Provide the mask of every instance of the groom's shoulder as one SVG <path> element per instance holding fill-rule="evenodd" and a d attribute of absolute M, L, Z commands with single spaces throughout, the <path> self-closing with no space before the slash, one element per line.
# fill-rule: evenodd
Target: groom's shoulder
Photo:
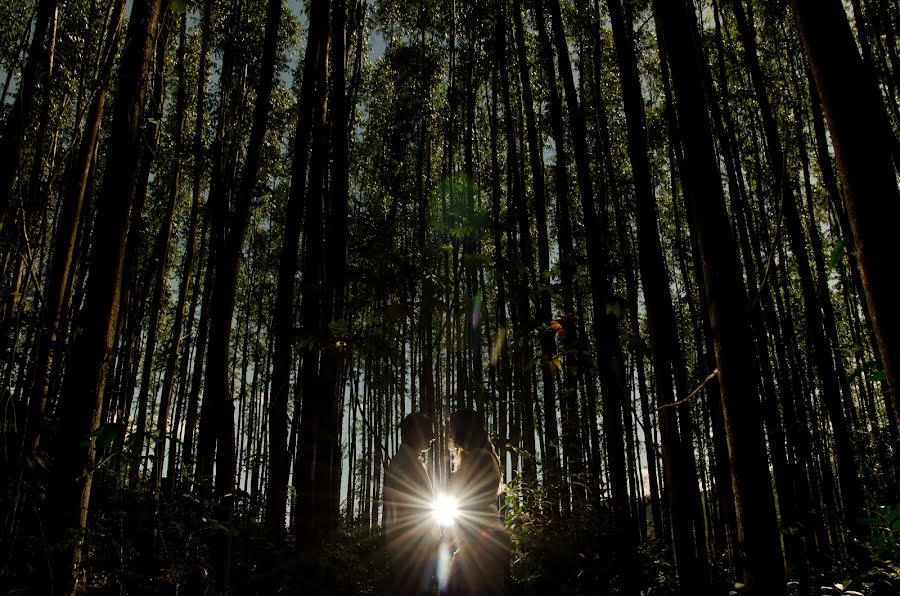
<path fill-rule="evenodd" d="M 395 467 L 409 465 L 412 461 L 417 459 L 415 456 L 414 451 L 409 447 L 403 444 L 401 444 L 396 452 L 389 462 L 388 467 Z"/>

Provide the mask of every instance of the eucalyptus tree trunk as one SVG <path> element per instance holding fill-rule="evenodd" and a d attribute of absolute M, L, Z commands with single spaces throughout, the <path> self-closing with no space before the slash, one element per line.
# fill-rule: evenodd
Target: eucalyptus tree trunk
<path fill-rule="evenodd" d="M 682 589 L 689 591 L 704 591 L 705 536 L 701 533 L 694 534 L 690 519 L 696 519 L 698 489 L 695 477 L 676 479 L 676 470 L 689 470 L 695 466 L 687 466 L 689 454 L 692 460 L 693 442 L 689 413 L 685 411 L 677 412 L 667 406 L 677 400 L 672 376 L 679 379 L 679 399 L 687 396 L 684 368 L 679 366 L 679 372 L 673 371 L 673 362 L 679 349 L 675 317 L 671 299 L 669 277 L 662 251 L 658 228 L 658 217 L 649 160 L 643 99 L 632 33 L 626 26 L 625 16 L 619 0 L 611 0 L 607 3 L 612 23 L 626 117 L 629 159 L 632 165 L 635 193 L 639 265 L 650 334 L 650 351 L 660 413 L 664 469 L 671 506 L 674 535 L 675 558 Z M 679 436 L 676 415 L 682 419 L 685 436 Z"/>
<path fill-rule="evenodd" d="M 204 0 L 201 19 L 201 42 L 198 60 L 194 131 L 192 146 L 193 157 L 191 207 L 177 301 L 161 391 L 161 402 L 168 402 L 174 389 L 178 357 L 181 349 L 182 331 L 185 321 L 185 306 L 195 262 L 197 262 L 195 284 L 201 279 L 201 266 L 206 244 L 204 240 L 206 224 L 201 234 L 201 245 L 200 258 L 196 259 L 197 243 L 197 229 L 200 216 L 200 198 L 202 190 L 202 179 L 205 165 L 203 139 L 206 111 L 205 105 L 206 101 L 211 24 L 211 0 Z M 188 349 L 183 353 L 180 378 L 181 388 L 177 402 L 174 428 L 176 429 L 188 381 L 186 373 L 190 350 L 188 341 Z M 167 472 L 171 489 L 175 487 L 177 433 L 173 433 L 169 448 Z M 192 324 L 199 293 L 206 293 L 195 286 L 187 318 L 188 330 Z M 183 445 L 187 444 L 187 438 L 193 438 L 193 424 L 186 424 Z M 156 458 L 161 461 L 164 454 L 164 446 L 160 445 Z M 205 336 L 198 340 L 205 343 Z M 183 457 L 187 450 L 182 450 Z"/>
<path fill-rule="evenodd" d="M 824 103 L 817 88 L 817 83 L 810 68 L 806 68 L 806 73 L 815 143 L 822 183 L 828 193 L 832 208 L 839 225 L 839 233 L 843 243 L 855 240 L 853 227 L 851 223 L 847 205 L 851 199 L 842 196 L 842 191 L 838 186 L 838 180 L 829 150 L 830 141 L 826 131 L 826 116 L 823 112 Z M 868 292 L 861 273 L 863 263 L 857 250 L 854 258 L 847 259 L 847 268 L 838 263 L 842 278 L 848 269 L 851 283 L 845 285 L 845 293 L 852 287 L 860 298 L 857 309 L 855 305 L 851 310 L 854 320 L 858 318 L 861 310 L 863 327 L 867 330 L 876 327 L 870 312 L 870 301 L 866 299 Z M 895 454 L 900 450 L 900 423 L 898 417 L 896 388 L 891 388 L 890 377 L 886 375 L 878 384 L 886 401 L 885 411 L 888 425 L 888 442 Z M 875 370 L 889 372 L 883 362 L 877 334 L 866 331 L 860 343 L 870 348 L 875 364 Z M 863 193 L 862 205 L 871 218 L 876 211 L 869 203 L 873 199 L 866 199 Z M 895 456 L 894 461 L 894 476 L 900 474 L 900 464 Z M 860 377 L 861 386 L 866 383 L 865 374 Z M 887 23 L 880 24 L 890 28 L 890 18 Z M 884 238 L 878 238 L 877 242 L 883 242 Z M 894 167 L 898 167 L 895 156 Z M 846 181 L 843 192 L 847 192 Z M 838 167 L 842 167 L 839 160 Z M 899 73 L 895 70 L 895 76 Z"/>
<path fill-rule="evenodd" d="M 28 126 L 34 103 L 35 89 L 38 83 L 40 70 L 44 65 L 49 48 L 45 41 L 57 8 L 58 0 L 40 0 L 35 11 L 35 25 L 28 53 L 19 84 L 19 91 L 10 109 L 0 140 L 0 161 L 4 166 L 0 171 L 0 230 L 3 229 L 9 206 L 14 182 L 19 169 L 20 155 L 25 135 L 25 130 Z M 44 106 L 44 110 L 49 110 L 49 106 Z"/>
<path fill-rule="evenodd" d="M 855 243 L 857 258 L 874 330 L 890 391 L 885 398 L 894 413 L 895 423 L 900 425 L 900 316 L 896 306 L 900 300 L 900 291 L 892 281 L 897 244 L 892 222 L 900 218 L 900 197 L 892 155 L 896 152 L 896 144 L 880 93 L 868 78 L 855 45 L 843 5 L 837 0 L 791 0 L 791 4 L 827 120 L 844 189 L 844 200 Z"/>
<path fill-rule="evenodd" d="M 532 319 L 528 293 L 528 272 L 533 269 L 530 241 L 530 233 L 521 222 L 526 219 L 523 182 L 519 156 L 518 137 L 515 130 L 510 77 L 506 69 L 501 67 L 501 90 L 504 112 L 507 154 L 507 173 L 511 191 L 507 197 L 507 219 L 519 224 L 518 235 L 512 224 L 508 230 L 510 260 L 518 248 L 521 267 L 511 267 L 512 271 L 507 273 L 510 278 L 510 297 L 514 305 L 514 327 L 521 338 L 514 353 L 516 377 L 519 398 L 516 405 L 521 411 L 521 436 L 516 438 L 521 440 L 525 453 L 522 460 L 523 478 L 526 482 L 535 482 L 537 478 L 536 456 L 537 450 L 535 441 L 533 387 L 529 366 L 532 350 L 528 337 L 528 327 Z M 506 56 L 506 23 L 507 16 L 502 4 L 498 3 L 496 39 L 500 56 Z"/>
<path fill-rule="evenodd" d="M 684 183 L 689 192 L 691 211 L 701 254 L 709 318 L 715 340 L 717 370 L 729 447 L 739 538 L 745 583 L 753 594 L 786 594 L 786 586 L 766 452 L 752 338 L 739 256 L 731 231 L 718 169 L 705 96 L 693 5 L 680 0 L 654 0 L 654 12 L 672 73 L 677 113 L 685 157 Z"/>
<path fill-rule="evenodd" d="M 481 79 L 476 76 L 476 45 L 479 41 L 473 18 L 469 17 L 467 25 L 467 35 L 468 41 L 465 57 L 465 94 L 463 140 L 463 164 L 465 179 L 466 216 L 471 223 L 475 221 L 475 202 L 477 193 L 475 183 L 475 131 L 476 105 Z M 466 348 L 458 352 L 461 358 L 465 357 L 460 371 L 464 382 L 461 387 L 468 406 L 486 411 L 484 400 L 484 376 L 481 353 L 482 326 L 479 320 L 476 325 L 471 316 L 463 317 L 462 332 Z M 476 309 L 480 309 L 483 296 L 479 291 L 478 282 L 479 274 L 483 268 L 471 257 L 479 251 L 479 240 L 475 234 L 467 233 L 463 240 L 462 263 L 465 276 L 464 294 L 470 305 L 469 310 L 474 314 Z"/>
<path fill-rule="evenodd" d="M 268 0 L 261 63 L 249 141 L 234 204 L 217 206 L 216 216 L 223 218 L 215 223 L 221 229 L 217 237 L 219 244 L 215 250 L 215 278 L 213 284 L 213 306 L 210 315 L 209 344 L 206 370 L 205 401 L 216 400 L 211 413 L 215 437 L 215 460 L 216 464 L 215 493 L 221 500 L 218 515 L 221 523 L 229 523 L 233 516 L 233 496 L 236 470 L 234 449 L 235 443 L 232 391 L 228 370 L 232 322 L 236 298 L 237 282 L 242 249 L 251 217 L 253 199 L 256 194 L 273 88 L 275 83 L 278 39 L 282 10 L 282 0 Z M 227 593 L 230 589 L 231 540 L 229 535 L 215 541 L 214 558 L 215 581 L 219 590 Z"/>
<path fill-rule="evenodd" d="M 489 123 L 490 133 L 492 238 L 494 245 L 494 274 L 497 293 L 495 309 L 496 327 L 492 361 L 497 370 L 496 386 L 499 403 L 497 415 L 498 419 L 499 451 L 501 459 L 501 469 L 505 478 L 510 478 L 506 455 L 508 440 L 508 398 L 512 383 L 508 344 L 506 338 L 508 324 L 506 288 L 503 275 L 506 264 L 504 256 L 501 211 L 501 175 L 499 162 L 498 147 L 499 126 L 497 113 L 498 73 L 496 67 L 492 73 L 492 82 Z"/>
<path fill-rule="evenodd" d="M 777 385 L 770 356 L 768 335 L 759 303 L 765 305 L 768 301 L 769 287 L 758 280 L 757 275 L 763 275 L 764 265 L 759 262 L 766 256 L 751 248 L 748 231 L 753 219 L 739 162 L 740 156 L 739 144 L 735 135 L 728 85 L 721 85 L 721 110 L 719 106 L 719 96 L 714 89 L 711 75 L 707 70 L 705 80 L 714 129 L 723 153 L 735 223 L 744 259 L 744 270 L 749 288 L 754 288 L 757 295 L 750 313 L 757 349 L 757 361 L 761 371 L 763 411 L 776 486 L 776 495 L 782 528 L 797 525 L 798 510 L 795 504 L 796 477 L 789 471 L 783 430 L 777 398 L 778 388 L 792 400 L 787 384 Z M 788 565 L 803 573 L 801 569 L 803 564 L 802 541 L 797 533 L 784 536 L 785 554 Z M 724 42 L 721 29 L 718 3 L 714 3 L 718 65 L 720 80 L 725 80 Z M 762 214 L 758 219 L 765 220 Z"/>
<path fill-rule="evenodd" d="M 534 10 L 539 43 L 539 59 L 547 81 L 550 109 L 550 126 L 555 148 L 554 181 L 556 192 L 556 220 L 559 249 L 560 276 L 563 313 L 560 336 L 563 342 L 563 387 L 561 395 L 562 411 L 563 450 L 571 475 L 576 478 L 585 473 L 585 464 L 579 445 L 581 441 L 578 408 L 578 376 L 585 357 L 583 340 L 575 323 L 577 317 L 574 293 L 574 288 L 580 254 L 576 251 L 573 236 L 573 214 L 568 171 L 569 156 L 565 144 L 565 132 L 562 102 L 558 90 L 556 71 L 553 62 L 553 51 L 547 32 L 543 10 Z M 587 495 L 582 482 L 574 482 L 572 488 L 574 506 L 583 505 Z M 592 424 L 590 438 L 594 453 L 598 453 L 599 437 L 596 432 L 596 425 Z M 592 417 L 586 411 L 585 416 Z"/>
<path fill-rule="evenodd" d="M 560 8 L 559 0 L 549 0 L 552 36 L 556 50 L 559 72 L 562 78 L 573 144 L 576 174 L 585 220 L 586 245 L 591 281 L 593 323 L 603 406 L 603 422 L 609 466 L 612 505 L 622 537 L 622 543 L 618 548 L 619 560 L 624 569 L 625 593 L 637 593 L 638 589 L 633 549 L 634 529 L 630 518 L 622 410 L 629 403 L 625 393 L 623 356 L 619 342 L 619 325 L 607 305 L 613 296 L 609 267 L 605 216 L 598 216 L 587 143 L 585 121 L 576 90 Z M 602 198 L 606 190 L 601 189 L 599 194 Z"/>
<path fill-rule="evenodd" d="M 155 342 L 144 323 L 149 305 L 150 287 L 155 269 L 153 260 L 149 258 L 145 264 L 139 256 L 154 252 L 147 247 L 151 244 L 144 216 L 151 206 L 147 200 L 150 183 L 150 174 L 156 160 L 160 137 L 160 125 L 163 116 L 165 97 L 165 50 L 170 30 L 171 14 L 160 22 L 146 115 L 142 134 L 141 162 L 138 170 L 128 230 L 123 270 L 123 287 L 120 299 L 120 331 L 116 334 L 122 336 L 123 351 L 125 355 L 120 383 L 108 393 L 118 393 L 120 397 L 108 405 L 123 411 L 126 423 L 131 416 L 134 397 L 138 397 L 137 415 L 134 436 L 128 449 L 132 463 L 129 476 L 136 482 L 142 466 L 137 465 L 145 436 L 149 393 L 142 394 L 138 379 L 142 370 L 143 340 Z M 142 377 L 141 383 L 147 382 L 148 392 L 150 379 Z"/>
<path fill-rule="evenodd" d="M 314 97 L 317 80 L 316 70 L 328 39 L 328 11 L 326 2 L 318 0 L 311 4 L 309 34 L 304 61 L 303 77 L 298 105 L 299 111 L 293 145 L 290 191 L 284 222 L 284 236 L 279 263 L 274 319 L 275 346 L 273 359 L 272 386 L 274 391 L 269 414 L 269 488 L 267 492 L 266 513 L 266 524 L 278 535 L 284 532 L 285 514 L 290 456 L 287 450 L 287 405 L 290 394 L 291 355 L 295 335 L 294 292 L 303 207 L 306 196 L 306 182 Z"/>
<path fill-rule="evenodd" d="M 557 377 L 562 372 L 555 363 L 555 334 L 550 325 L 552 316 L 550 294 L 543 287 L 549 283 L 549 251 L 546 189 L 542 157 L 543 143 L 538 133 L 534 110 L 535 102 L 532 90 L 531 79 L 522 15 L 523 10 L 520 0 L 513 0 L 512 13 L 526 127 L 532 180 L 535 220 L 538 242 L 538 268 L 536 276 L 532 275 L 531 285 L 537 294 L 537 324 L 541 326 L 539 337 L 541 353 L 542 387 L 547 448 L 543 462 L 547 488 L 552 514 L 559 515 L 560 502 L 566 502 L 568 497 L 560 494 L 563 478 L 561 473 L 558 452 L 559 437 L 557 427 L 555 386 Z M 523 223 L 519 225 L 523 247 L 523 255 L 529 270 L 533 271 L 529 210 L 521 203 L 517 209 Z"/>
<path fill-rule="evenodd" d="M 319 395 L 322 390 L 320 371 L 324 297 L 321 287 L 324 281 L 324 188 L 327 176 L 329 147 L 327 120 L 329 46 L 331 42 L 330 31 L 319 54 L 315 74 L 315 91 L 312 107 L 312 138 L 303 227 L 304 250 L 302 271 L 301 316 L 302 339 L 307 347 L 303 355 L 300 387 L 302 400 L 293 478 L 296 491 L 294 522 L 295 545 L 302 553 L 313 553 L 320 546 L 315 539 L 319 528 L 315 515 L 316 505 L 315 464 L 319 418 Z"/>
<path fill-rule="evenodd" d="M 179 28 L 179 47 L 176 62 L 177 79 L 176 102 L 176 119 L 174 139 L 175 152 L 170 169 L 167 207 L 157 238 L 155 249 L 156 268 L 150 312 L 152 322 L 147 328 L 155 339 L 163 289 L 165 281 L 169 249 L 181 180 L 184 126 L 186 122 L 186 78 L 184 56 L 186 52 L 186 15 L 181 16 Z M 164 374 L 156 428 L 157 438 L 151 476 L 154 493 L 158 495 L 161 482 L 168 428 L 168 415 L 172 391 L 172 375 L 177 355 L 177 348 L 174 355 L 169 353 Z M 189 279 L 183 274 L 179 291 L 179 303 L 177 307 L 173 337 L 180 336 L 183 319 L 186 292 Z M 151 373 L 152 355 L 151 344 L 148 337 L 147 352 L 143 374 L 148 377 Z M 188 234 L 188 244 L 193 246 L 196 226 L 196 212 L 192 211 Z M 188 262 L 187 267 L 188 272 L 192 263 Z M 201 70 L 201 76 L 205 78 L 205 72 Z"/>
<path fill-rule="evenodd" d="M 209 333 L 210 307 L 214 277 L 213 256 L 209 256 L 202 278 L 199 269 L 195 290 L 202 293 L 199 318 L 196 336 L 196 346 L 187 398 L 182 455 L 183 464 L 193 476 L 195 481 L 203 477 L 202 458 L 195 457 L 199 447 L 198 421 L 201 408 L 200 395 L 204 374 L 204 366 Z M 203 244 L 208 252 L 213 251 L 211 231 Z M 187 361 L 190 354 L 185 353 L 181 370 L 187 372 Z M 197 264 L 204 262 L 202 257 Z M 183 381 L 187 386 L 187 378 Z M 206 256 L 201 252 L 201 257 Z"/>
<path fill-rule="evenodd" d="M 69 541 L 68 528 L 84 528 L 87 516 L 96 446 L 94 437 L 85 442 L 99 427 L 102 402 L 118 311 L 127 224 L 140 156 L 143 107 L 148 68 L 152 57 L 162 0 L 138 0 L 133 5 L 118 77 L 117 96 L 112 119 L 105 176 L 98 201 L 85 301 L 78 318 L 76 339 L 61 391 L 58 416 L 63 422 L 57 440 L 54 480 L 47 509 L 48 519 L 45 525 L 51 542 L 65 541 L 65 546 L 53 555 L 53 584 L 60 593 L 71 593 L 75 588 L 75 569 L 81 558 L 81 540 Z"/>
<path fill-rule="evenodd" d="M 103 115 L 118 45 L 120 29 L 126 0 L 117 0 L 109 24 L 104 45 L 104 57 L 97 74 L 98 85 L 92 96 L 67 191 L 64 195 L 58 218 L 54 242 L 44 288 L 45 307 L 42 313 L 42 322 L 34 368 L 34 377 L 29 406 L 25 445 L 23 453 L 26 457 L 35 453 L 38 449 L 43 420 L 50 387 L 56 345 L 61 334 L 62 315 L 67 303 L 66 299 L 67 291 L 71 286 L 72 271 L 77 263 L 76 250 L 84 201 L 91 177 Z"/>
<path fill-rule="evenodd" d="M 141 365 L 141 380 L 138 391 L 138 415 L 134 437 L 131 441 L 131 455 L 133 460 L 138 460 L 144 449 L 150 387 L 153 371 L 153 360 L 157 342 L 159 314 L 166 274 L 165 268 L 174 213 L 178 176 L 173 176 L 169 181 L 177 185 L 170 193 L 153 249 L 151 262 L 147 265 L 144 292 L 149 292 L 149 318 L 144 329 L 146 337 Z M 144 135 L 148 146 L 144 150 L 142 160 L 142 170 L 139 176 L 136 200 L 144 203 L 149 181 L 149 176 L 158 148 L 159 123 L 163 114 L 165 95 L 164 81 L 167 43 L 174 16 L 169 12 L 161 25 L 157 42 L 150 113 Z M 141 466 L 133 466 L 135 479 Z"/>
<path fill-rule="evenodd" d="M 347 0 L 336 0 L 332 4 L 331 35 L 332 71 L 330 112 L 331 150 L 332 155 L 330 189 L 325 225 L 326 229 L 323 322 L 327 324 L 320 377 L 321 389 L 318 396 L 318 426 L 316 436 L 315 475 L 315 508 L 308 513 L 316 516 L 317 525 L 316 538 L 330 542 L 337 532 L 342 458 L 340 445 L 341 411 L 344 395 L 343 371 L 346 352 L 345 340 L 334 330 L 337 323 L 339 328 L 348 314 L 346 269 L 348 236 L 348 216 L 350 192 L 350 107 L 346 93 L 347 37 Z M 375 479 L 380 481 L 380 469 Z"/>
<path fill-rule="evenodd" d="M 433 326 L 434 284 L 431 276 L 427 273 L 431 263 L 428 229 L 429 214 L 427 188 L 428 177 L 425 173 L 427 152 L 427 129 L 429 113 L 421 116 L 417 129 L 418 149 L 416 156 L 416 246 L 422 256 L 419 263 L 421 280 L 421 304 L 418 329 L 421 339 L 421 360 L 419 378 L 421 409 L 429 416 L 436 416 L 434 363 L 433 362 Z M 418 93 L 422 95 L 427 94 L 424 68 L 417 83 Z M 418 42 L 420 51 L 424 54 L 426 49 L 425 40 L 425 26 L 421 24 Z M 424 13 L 424 9 L 420 8 L 420 20 Z"/>
<path fill-rule="evenodd" d="M 741 37 L 745 48 L 745 56 L 762 118 L 769 164 L 772 174 L 773 186 L 780 200 L 791 248 L 794 253 L 799 274 L 806 320 L 806 327 L 819 380 L 819 386 L 830 420 L 834 437 L 842 499 L 848 524 L 854 526 L 855 520 L 862 512 L 862 502 L 853 444 L 847 419 L 854 411 L 846 377 L 837 371 L 843 371 L 843 361 L 832 357 L 828 339 L 825 333 L 826 317 L 833 314 L 829 295 L 823 296 L 824 318 L 817 295 L 810 265 L 806 241 L 797 207 L 797 200 L 791 178 L 788 174 L 782 145 L 757 54 L 756 32 L 752 19 L 752 13 L 744 11 L 743 0 L 734 0 L 733 4 Z M 814 228 L 810 234 L 818 234 Z M 841 388 L 844 393 L 842 402 Z"/>

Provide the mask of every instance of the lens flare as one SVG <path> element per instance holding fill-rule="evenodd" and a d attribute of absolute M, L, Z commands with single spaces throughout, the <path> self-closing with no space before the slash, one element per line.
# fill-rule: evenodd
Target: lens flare
<path fill-rule="evenodd" d="M 445 527 L 453 524 L 458 514 L 458 504 L 456 500 L 446 496 L 442 496 L 435 500 L 432 507 L 433 515 L 438 524 Z"/>

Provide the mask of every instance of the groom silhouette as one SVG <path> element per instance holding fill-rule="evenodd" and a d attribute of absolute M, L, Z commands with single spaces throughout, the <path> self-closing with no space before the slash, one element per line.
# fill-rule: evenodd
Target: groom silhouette
<path fill-rule="evenodd" d="M 401 444 L 386 470 L 384 489 L 384 526 L 385 540 L 391 566 L 391 594 L 428 594 L 434 571 L 439 530 L 432 516 L 432 505 L 434 497 L 433 485 L 421 456 L 430 446 L 435 437 L 431 420 L 422 413 L 414 413 L 407 416 L 400 424 Z"/>

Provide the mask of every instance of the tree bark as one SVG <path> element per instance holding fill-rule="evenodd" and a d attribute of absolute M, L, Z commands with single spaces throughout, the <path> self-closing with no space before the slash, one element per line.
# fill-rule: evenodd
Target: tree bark
<path fill-rule="evenodd" d="M 273 393 L 269 415 L 269 489 L 267 493 L 266 512 L 267 525 L 278 535 L 284 532 L 288 477 L 290 458 L 287 450 L 287 405 L 290 394 L 290 376 L 293 341 L 295 336 L 294 293 L 303 207 L 306 193 L 306 183 L 313 110 L 313 101 L 317 80 L 316 70 L 319 65 L 320 54 L 325 51 L 328 33 L 328 21 L 327 2 L 315 1 L 311 6 L 309 30 L 299 102 L 299 114 L 294 139 L 290 192 L 284 223 L 284 237 L 279 262 L 274 321 L 275 341 L 272 378 Z"/>
<path fill-rule="evenodd" d="M 688 450 L 693 453 L 693 440 L 690 430 L 690 417 L 686 410 L 678 413 L 664 406 L 686 396 L 686 383 L 681 381 L 677 397 L 673 380 L 673 361 L 679 348 L 669 282 L 658 229 L 658 215 L 653 191 L 641 87 L 632 33 L 627 28 L 620 0 L 610 0 L 608 4 L 618 60 L 626 119 L 629 157 L 632 167 L 635 191 L 639 267 L 647 313 L 653 371 L 660 412 L 664 472 L 671 505 L 676 564 L 682 589 L 690 592 L 705 591 L 705 540 L 702 534 L 694 536 L 690 519 L 696 519 L 694 501 L 698 492 L 695 475 L 689 480 L 676 479 L 676 470 L 691 470 L 693 465 L 688 466 Z M 679 436 L 676 415 L 686 424 L 686 436 Z M 686 375 L 682 372 L 674 376 L 684 379 Z"/>
<path fill-rule="evenodd" d="M 0 171 L 0 230 L 2 230 L 9 206 L 12 187 L 19 169 L 20 154 L 25 134 L 34 104 L 34 95 L 41 68 L 50 47 L 44 42 L 58 5 L 58 0 L 40 0 L 35 11 L 35 27 L 19 85 L 19 91 L 10 109 L 0 142 L 0 161 L 4 166 Z M 49 110 L 49 106 L 44 106 L 44 110 Z"/>
<path fill-rule="evenodd" d="M 613 296 L 609 267 L 605 217 L 598 216 L 594 189 L 590 168 L 584 116 L 578 100 L 561 13 L 559 0 L 549 0 L 552 36 L 556 50 L 559 72 L 562 78 L 573 143 L 576 174 L 585 221 L 586 246 L 589 265 L 594 329 L 603 408 L 603 422 L 609 466 L 611 498 L 623 544 L 617 548 L 625 579 L 624 590 L 629 594 L 638 592 L 633 546 L 634 530 L 629 510 L 629 504 L 622 409 L 628 404 L 624 383 L 624 361 L 619 342 L 619 328 L 617 320 L 608 307 Z"/>
<path fill-rule="evenodd" d="M 236 298 L 237 282 L 243 244 L 250 221 L 253 201 L 256 194 L 273 88 L 275 83 L 278 38 L 282 12 L 282 0 L 267 0 L 265 29 L 256 99 L 247 150 L 231 215 L 227 206 L 219 206 L 215 215 L 224 219 L 215 222 L 221 231 L 218 237 L 220 243 L 215 252 L 215 274 L 206 371 L 205 400 L 216 400 L 216 405 L 210 414 L 214 421 L 216 464 L 215 493 L 221 500 L 218 516 L 221 523 L 228 524 L 232 521 L 234 505 L 233 497 L 235 478 L 235 437 L 232 390 L 228 372 L 232 322 Z M 230 592 L 231 540 L 230 534 L 215 540 L 214 559 L 215 580 L 218 589 L 226 593 Z"/>
<path fill-rule="evenodd" d="M 844 200 L 856 248 L 856 256 L 883 365 L 890 391 L 885 397 L 895 414 L 895 419 L 900 427 L 900 316 L 896 306 L 900 301 L 900 290 L 892 281 L 897 243 L 891 223 L 900 219 L 900 198 L 892 156 L 896 145 L 880 94 L 869 79 L 856 48 L 843 6 L 838 0 L 790 0 L 827 120 L 844 189 Z"/>
<path fill-rule="evenodd" d="M 523 10 L 520 0 L 513 0 L 512 12 L 528 144 L 534 202 L 534 211 L 538 242 L 538 268 L 536 277 L 532 273 L 531 284 L 537 295 L 536 305 L 539 343 L 541 351 L 542 391 L 547 449 L 544 455 L 544 474 L 551 514 L 559 515 L 560 502 L 568 499 L 560 494 L 563 480 L 558 453 L 559 438 L 557 424 L 555 387 L 557 376 L 563 374 L 554 362 L 556 355 L 554 332 L 551 327 L 552 312 L 550 295 L 546 288 L 550 276 L 546 188 L 542 157 L 543 144 L 538 132 L 534 110 L 535 100 L 533 95 L 522 15 Z M 533 272 L 533 254 L 531 244 L 530 211 L 523 202 L 518 207 L 523 254 L 528 270 Z"/>
<path fill-rule="evenodd" d="M 45 304 L 42 314 L 43 325 L 39 336 L 33 385 L 30 400 L 24 452 L 26 456 L 35 454 L 39 446 L 43 420 L 50 387 L 56 345 L 60 335 L 60 328 L 72 271 L 77 264 L 76 249 L 84 201 L 92 174 L 94 160 L 119 39 L 120 28 L 126 0 L 117 0 L 110 19 L 106 37 L 104 58 L 97 75 L 98 85 L 91 99 L 68 191 L 64 197 L 58 218 L 53 248 L 44 289 Z"/>
<path fill-rule="evenodd" d="M 179 47 L 176 68 L 178 78 L 176 94 L 175 154 L 172 161 L 169 181 L 167 209 L 158 235 L 155 250 L 157 258 L 157 267 L 150 310 L 151 318 L 158 319 L 171 239 L 172 229 L 180 187 L 182 164 L 183 136 L 186 119 L 186 79 L 184 57 L 186 50 L 186 15 L 181 16 L 179 28 Z M 164 372 L 156 430 L 157 437 L 151 477 L 154 493 L 158 495 L 161 484 L 168 428 L 168 413 L 171 400 L 173 376 L 178 349 L 172 351 L 170 347 Z M 192 263 L 187 261 L 188 275 L 182 274 L 173 330 L 173 344 L 176 336 L 180 339 L 189 274 Z M 188 252 L 193 252 L 196 224 L 196 213 L 193 207 L 187 236 Z M 148 326 L 149 332 L 156 335 L 156 323 Z M 152 364 L 152 351 L 148 340 L 147 351 Z M 145 366 L 144 374 L 148 376 L 153 367 Z M 200 76 L 205 79 L 205 69 L 200 69 Z"/>
<path fill-rule="evenodd" d="M 166 362 L 160 399 L 165 402 L 171 399 L 185 320 L 185 305 L 196 258 L 195 285 L 202 278 L 201 271 L 206 244 L 204 239 L 206 227 L 205 222 L 201 234 L 201 244 L 200 258 L 196 260 L 197 242 L 197 229 L 200 216 L 200 197 L 202 190 L 202 179 L 206 164 L 204 153 L 203 134 L 206 112 L 206 101 L 211 24 L 211 0 L 204 0 L 201 22 L 201 42 L 198 63 L 194 131 L 192 143 L 193 162 L 192 175 L 192 196 L 186 243 L 172 333 Z M 173 433 L 170 443 L 168 467 L 169 487 L 175 489 L 177 433 Z M 190 350 L 186 349 L 183 355 L 180 378 L 181 384 L 176 410 L 176 417 L 182 406 L 188 381 L 186 374 Z M 199 293 L 207 293 L 195 286 L 187 318 L 188 330 L 192 326 Z M 193 424 L 186 424 L 182 446 L 186 447 L 188 438 L 193 439 Z M 188 449 L 182 449 L 182 458 L 186 455 Z M 163 453 L 159 452 L 157 458 L 161 460 Z M 205 343 L 205 336 L 198 340 Z"/>
<path fill-rule="evenodd" d="M 138 392 L 138 414 L 135 432 L 130 442 L 132 459 L 136 461 L 140 459 L 146 440 L 146 427 L 150 386 L 153 373 L 152 365 L 158 337 L 159 312 L 166 273 L 165 267 L 167 259 L 177 192 L 178 172 L 174 171 L 170 180 L 175 186 L 171 189 L 156 240 L 153 247 L 151 262 L 147 264 L 145 290 L 150 292 L 149 317 L 145 328 L 146 338 L 141 366 L 141 380 Z M 174 18 L 169 12 L 161 25 L 157 42 L 150 113 L 148 117 L 148 125 L 143 134 L 148 145 L 143 151 L 142 170 L 139 183 L 144 189 L 139 189 L 137 199 L 143 201 L 142 195 L 146 194 L 151 165 L 155 160 L 158 147 L 158 124 L 163 114 L 165 96 L 164 81 L 166 54 L 166 47 Z M 134 478 L 138 477 L 143 464 L 133 466 Z"/>
<path fill-rule="evenodd" d="M 142 117 L 146 81 L 161 9 L 162 0 L 138 0 L 133 5 L 118 77 L 117 97 L 113 113 L 105 176 L 97 206 L 97 216 L 91 253 L 91 268 L 86 288 L 85 303 L 79 315 L 77 336 L 61 392 L 58 418 L 64 421 L 58 438 L 53 488 L 47 510 L 50 516 L 46 525 L 51 538 L 68 544 L 53 556 L 53 583 L 60 593 L 71 593 L 75 587 L 75 570 L 81 558 L 81 543 L 78 539 L 71 547 L 67 538 L 68 528 L 84 528 L 89 505 L 96 439 L 92 435 L 98 428 L 115 323 L 117 319 L 127 224 L 140 156 Z"/>
<path fill-rule="evenodd" d="M 766 452 L 751 330 L 737 247 L 731 235 L 710 126 L 702 76 L 700 50 L 696 45 L 698 37 L 693 6 L 681 0 L 654 0 L 654 11 L 672 72 L 677 113 L 685 154 L 684 184 L 690 190 L 691 210 L 703 263 L 703 273 L 709 318 L 715 340 L 717 368 L 731 461 L 739 539 L 744 570 L 744 582 L 753 594 L 786 594 L 783 560 L 779 543 Z"/>
<path fill-rule="evenodd" d="M 752 13 L 744 11 L 742 0 L 734 0 L 733 4 L 741 37 L 745 48 L 745 56 L 762 118 L 769 164 L 772 174 L 772 186 L 780 200 L 791 248 L 795 256 L 802 293 L 807 334 L 819 380 L 819 388 L 825 403 L 834 436 L 840 486 L 847 523 L 853 526 L 857 517 L 862 514 L 862 502 L 857 469 L 847 416 L 854 410 L 845 376 L 841 381 L 838 371 L 843 369 L 843 362 L 832 358 L 828 339 L 825 334 L 825 321 L 817 296 L 810 266 L 806 241 L 797 207 L 797 199 L 787 168 L 780 138 L 757 54 L 756 32 L 752 19 Z M 825 295 L 822 300 L 827 315 L 832 312 L 829 295 Z M 840 390 L 843 386 L 845 394 L 843 406 Z"/>

